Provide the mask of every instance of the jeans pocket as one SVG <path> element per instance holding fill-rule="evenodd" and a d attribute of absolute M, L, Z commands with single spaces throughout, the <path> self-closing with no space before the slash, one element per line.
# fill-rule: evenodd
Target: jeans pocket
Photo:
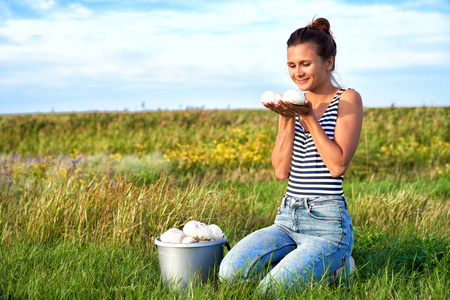
<path fill-rule="evenodd" d="M 312 217 L 318 220 L 333 221 L 342 221 L 342 214 L 340 206 L 336 204 L 328 204 L 326 205 L 311 205 L 307 210 L 308 214 Z"/>

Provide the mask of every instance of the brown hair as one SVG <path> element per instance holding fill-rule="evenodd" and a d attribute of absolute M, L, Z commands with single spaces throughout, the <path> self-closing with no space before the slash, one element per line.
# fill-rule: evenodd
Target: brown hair
<path fill-rule="evenodd" d="M 293 32 L 287 42 L 288 48 L 292 46 L 296 46 L 302 44 L 311 44 L 315 49 L 318 56 L 325 60 L 332 56 L 334 57 L 333 66 L 331 71 L 334 71 L 335 67 L 336 49 L 336 44 L 330 30 L 330 24 L 328 20 L 324 18 L 319 18 L 314 20 L 308 25 L 306 27 L 300 28 Z"/>

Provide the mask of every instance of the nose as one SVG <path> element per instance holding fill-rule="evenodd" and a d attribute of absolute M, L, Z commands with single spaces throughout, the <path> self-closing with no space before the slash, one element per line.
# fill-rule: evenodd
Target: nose
<path fill-rule="evenodd" d="M 297 67 L 296 68 L 294 74 L 296 77 L 300 77 L 304 74 L 300 66 L 299 66 Z"/>

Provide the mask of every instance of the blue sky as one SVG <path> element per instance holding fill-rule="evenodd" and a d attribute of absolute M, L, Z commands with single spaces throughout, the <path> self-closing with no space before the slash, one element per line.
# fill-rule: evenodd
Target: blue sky
<path fill-rule="evenodd" d="M 5 0 L 0 3 L 0 114 L 45 112 L 143 110 L 200 108 L 213 109 L 262 108 L 259 99 L 261 93 L 267 89 L 282 91 L 296 87 L 289 77 L 286 65 L 286 41 L 292 31 L 308 24 L 313 17 L 327 17 L 338 46 L 335 77 L 342 86 L 353 88 L 361 92 L 365 107 L 450 105 L 450 1 L 433 0 L 390 1 L 280 0 L 255 1 L 103 0 L 64 1 L 58 0 Z"/>

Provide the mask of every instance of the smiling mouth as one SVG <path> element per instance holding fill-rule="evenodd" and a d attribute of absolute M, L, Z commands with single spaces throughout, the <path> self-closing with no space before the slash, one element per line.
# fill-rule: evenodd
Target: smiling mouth
<path fill-rule="evenodd" d="M 304 79 L 300 79 L 296 81 L 299 83 L 304 83 L 308 81 L 310 79 L 308 78 Z"/>

